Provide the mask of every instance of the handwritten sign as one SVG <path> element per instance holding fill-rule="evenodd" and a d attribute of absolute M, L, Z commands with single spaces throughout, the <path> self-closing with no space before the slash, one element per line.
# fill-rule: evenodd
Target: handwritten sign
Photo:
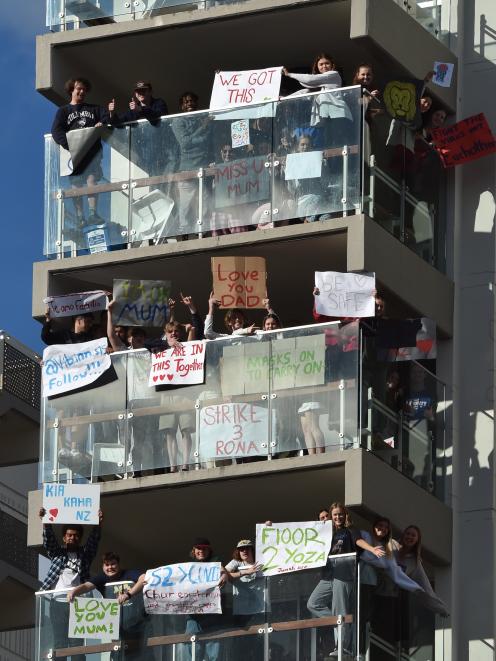
<path fill-rule="evenodd" d="M 432 79 L 432 82 L 437 85 L 443 87 L 450 87 L 454 70 L 454 64 L 435 61 L 434 64 L 434 75 Z"/>
<path fill-rule="evenodd" d="M 223 403 L 203 407 L 200 411 L 200 461 L 205 461 L 209 459 L 218 459 L 267 455 L 268 451 L 269 422 L 268 409 L 263 407 L 248 403 Z M 275 415 L 272 416 L 273 434 L 275 438 L 276 422 Z"/>
<path fill-rule="evenodd" d="M 112 309 L 112 320 L 115 325 L 161 327 L 168 321 L 168 301 L 170 297 L 171 283 L 167 281 L 115 279 L 113 283 L 113 298 L 115 303 Z"/>
<path fill-rule="evenodd" d="M 70 604 L 68 638 L 88 638 L 109 641 L 119 639 L 120 613 L 120 607 L 118 603 L 115 599 L 94 598 L 83 598 L 77 597 Z"/>
<path fill-rule="evenodd" d="M 213 110 L 255 103 L 261 103 L 277 99 L 279 95 L 282 71 L 282 66 L 263 69 L 242 71 L 216 72 L 209 109 Z"/>
<path fill-rule="evenodd" d="M 232 147 L 237 148 L 249 145 L 250 144 L 249 123 L 248 119 L 242 119 L 231 124 L 231 133 Z"/>
<path fill-rule="evenodd" d="M 223 395 L 255 394 L 268 389 L 269 380 L 274 391 L 289 389 L 310 387 L 325 384 L 325 337 L 324 332 L 312 335 L 297 337 L 283 337 L 272 343 L 270 354 L 266 343 L 256 343 L 252 342 L 224 347 L 221 365 L 221 383 Z"/>
<path fill-rule="evenodd" d="M 187 385 L 203 383 L 204 379 L 205 347 L 205 341 L 195 341 L 191 342 L 186 342 L 178 346 L 153 354 L 148 384 L 149 386 L 164 385 Z"/>
<path fill-rule="evenodd" d="M 107 352 L 107 337 L 87 342 L 74 344 L 53 345 L 46 347 L 43 353 L 42 375 L 43 393 L 45 397 L 56 395 L 86 386 L 97 380 L 111 365 L 111 360 Z"/>
<path fill-rule="evenodd" d="M 72 316 L 103 310 L 107 308 L 107 297 L 104 291 L 96 290 L 98 291 L 92 291 L 56 296 L 47 297 L 42 300 L 47 305 L 51 317 L 54 318 Z"/>
<path fill-rule="evenodd" d="M 322 171 L 322 151 L 305 152 L 288 154 L 286 158 L 285 177 L 286 181 L 321 177 Z"/>
<path fill-rule="evenodd" d="M 296 523 L 280 523 L 269 526 L 262 524 L 256 524 L 256 554 L 257 561 L 263 563 L 263 572 L 265 576 L 270 576 L 324 566 L 326 564 L 332 541 L 332 524 L 328 522 L 309 522 Z"/>
<path fill-rule="evenodd" d="M 100 484 L 71 484 L 45 483 L 43 487 L 43 507 L 46 512 L 42 523 L 75 523 L 85 525 L 98 525 L 99 521 L 98 514 L 100 507 Z"/>
<path fill-rule="evenodd" d="M 315 272 L 315 286 L 320 290 L 320 294 L 315 297 L 315 307 L 318 314 L 334 317 L 375 317 L 375 274 L 367 274 L 343 273 L 330 271 L 328 272 Z"/>
<path fill-rule="evenodd" d="M 186 563 L 169 565 L 146 571 L 146 583 L 143 593 L 145 610 L 151 614 L 177 614 L 222 613 L 220 597 L 220 589 L 218 585 L 221 574 L 221 562 L 190 562 Z"/>
<path fill-rule="evenodd" d="M 220 308 L 263 308 L 263 300 L 266 296 L 266 271 L 265 258 L 259 257 L 212 257 L 213 288 L 216 298 L 221 300 Z"/>
<path fill-rule="evenodd" d="M 434 129 L 431 134 L 435 147 L 439 154 L 445 168 L 456 166 L 482 157 L 492 153 L 496 152 L 496 141 L 491 131 L 484 114 L 481 113 L 460 121 L 451 126 Z"/>
<path fill-rule="evenodd" d="M 390 116 L 397 121 L 408 124 L 415 123 L 419 120 L 420 116 L 419 104 L 420 96 L 424 87 L 424 82 L 417 80 L 395 80 L 387 83 L 383 95 L 384 103 L 387 111 Z"/>
<path fill-rule="evenodd" d="M 265 166 L 266 156 L 256 156 L 215 165 L 215 199 L 215 208 L 220 209 L 270 199 L 270 180 L 269 171 Z"/>

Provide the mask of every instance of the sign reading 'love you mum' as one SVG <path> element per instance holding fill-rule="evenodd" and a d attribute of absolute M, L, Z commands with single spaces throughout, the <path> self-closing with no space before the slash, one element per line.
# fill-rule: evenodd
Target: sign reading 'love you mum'
<path fill-rule="evenodd" d="M 179 344 L 172 348 L 153 354 L 149 378 L 149 386 L 166 385 L 190 385 L 203 383 L 204 379 L 205 349 L 205 341 L 195 341 Z"/>

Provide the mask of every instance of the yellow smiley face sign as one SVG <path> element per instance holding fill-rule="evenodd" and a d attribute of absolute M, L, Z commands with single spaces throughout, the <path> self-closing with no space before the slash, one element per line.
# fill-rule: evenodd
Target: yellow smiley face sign
<path fill-rule="evenodd" d="M 405 122 L 409 122 L 413 120 L 417 113 L 417 90 L 416 86 L 413 82 L 391 81 L 385 87 L 383 99 L 388 113 L 395 119 Z"/>

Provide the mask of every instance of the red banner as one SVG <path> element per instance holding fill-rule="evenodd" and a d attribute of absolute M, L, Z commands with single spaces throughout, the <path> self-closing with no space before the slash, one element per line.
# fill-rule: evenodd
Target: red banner
<path fill-rule="evenodd" d="M 456 166 L 482 157 L 492 153 L 496 152 L 496 141 L 491 131 L 484 114 L 482 113 L 465 119 L 451 126 L 432 130 L 432 136 L 435 147 L 439 154 L 445 168 Z"/>

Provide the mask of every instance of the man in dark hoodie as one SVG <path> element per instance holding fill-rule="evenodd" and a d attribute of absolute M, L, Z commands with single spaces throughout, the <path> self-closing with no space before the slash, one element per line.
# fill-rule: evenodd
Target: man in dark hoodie
<path fill-rule="evenodd" d="M 115 104 L 113 100 L 108 104 L 108 110 L 96 105 L 86 103 L 85 99 L 91 88 L 91 84 L 86 78 L 78 77 L 69 79 L 65 84 L 65 89 L 70 98 L 70 102 L 66 105 L 59 108 L 53 122 L 51 131 L 54 141 L 65 149 L 69 149 L 67 134 L 73 130 L 101 126 L 110 122 L 115 110 Z M 94 186 L 103 176 L 101 165 L 102 155 L 101 141 L 97 139 L 84 156 L 82 160 L 73 170 L 71 177 L 72 187 Z M 97 195 L 87 195 L 90 225 L 100 220 L 96 213 L 97 201 Z M 83 197 L 73 197 L 78 227 L 84 226 Z"/>

